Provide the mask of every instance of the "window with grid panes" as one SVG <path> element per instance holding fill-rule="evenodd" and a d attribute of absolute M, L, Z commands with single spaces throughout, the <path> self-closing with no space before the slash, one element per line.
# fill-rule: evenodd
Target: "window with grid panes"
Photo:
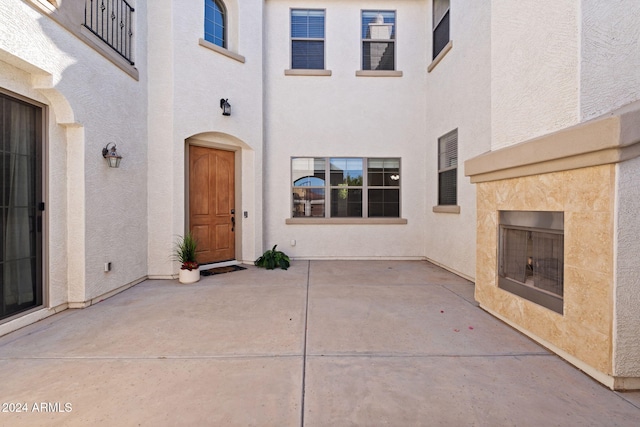
<path fill-rule="evenodd" d="M 457 129 L 439 138 L 438 143 L 438 205 L 457 205 L 457 168 L 458 154 L 457 149 L 458 141 L 458 134 Z"/>
<path fill-rule="evenodd" d="M 370 11 L 362 11 L 361 24 L 362 50 L 362 70 L 395 70 L 395 53 L 396 15 L 394 11 L 369 10 Z"/>
<path fill-rule="evenodd" d="M 367 174 L 368 176 L 368 217 L 400 217 L 400 160 L 397 158 L 372 158 L 368 160 Z"/>
<path fill-rule="evenodd" d="M 400 158 L 353 158 L 331 157 L 329 158 L 292 158 L 292 217 L 343 218 L 400 217 Z"/>
<path fill-rule="evenodd" d="M 217 0 L 205 0 L 205 20 L 204 39 L 220 47 L 226 48 L 226 11 L 223 3 Z"/>
<path fill-rule="evenodd" d="M 292 9 L 291 12 L 291 69 L 325 69 L 324 52 L 325 24 L 325 10 Z"/>

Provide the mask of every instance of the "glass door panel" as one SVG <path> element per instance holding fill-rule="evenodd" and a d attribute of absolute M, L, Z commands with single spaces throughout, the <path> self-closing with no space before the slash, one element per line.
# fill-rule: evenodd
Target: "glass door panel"
<path fill-rule="evenodd" d="M 41 172 L 41 141 L 42 109 L 0 93 L 0 158 L 2 170 L 0 174 L 1 193 L 0 206 L 0 320 L 4 319 L 42 304 L 42 211 L 40 210 L 42 197 Z"/>

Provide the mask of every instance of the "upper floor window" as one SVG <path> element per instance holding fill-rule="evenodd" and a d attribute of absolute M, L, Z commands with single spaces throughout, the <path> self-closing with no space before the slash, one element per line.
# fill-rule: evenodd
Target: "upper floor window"
<path fill-rule="evenodd" d="M 375 10 L 371 11 L 362 11 L 361 26 L 362 48 L 362 70 L 395 70 L 395 31 L 396 15 L 394 11 L 386 11 Z"/>
<path fill-rule="evenodd" d="M 439 153 L 438 160 L 438 205 L 457 205 L 457 172 L 458 150 L 458 132 L 455 130 L 439 138 L 438 143 L 438 149 Z"/>
<path fill-rule="evenodd" d="M 449 20 L 450 0 L 433 0 L 433 58 L 435 59 L 439 53 L 443 50 L 450 40 Z"/>
<path fill-rule="evenodd" d="M 293 9 L 291 12 L 291 69 L 319 69 L 321 70 L 325 68 L 324 51 L 325 25 L 325 10 Z"/>
<path fill-rule="evenodd" d="M 87 0 L 85 3 L 85 19 L 84 26 L 96 36 L 102 40 L 132 65 L 134 65 L 132 55 L 133 19 L 134 8 L 125 0 Z"/>
<path fill-rule="evenodd" d="M 205 0 L 205 12 L 204 35 L 204 39 L 220 47 L 226 48 L 226 11 L 223 3 L 217 0 Z"/>

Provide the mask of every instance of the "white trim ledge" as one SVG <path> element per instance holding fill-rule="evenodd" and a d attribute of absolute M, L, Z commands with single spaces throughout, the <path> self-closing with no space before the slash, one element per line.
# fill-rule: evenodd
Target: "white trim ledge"
<path fill-rule="evenodd" d="M 46 0 L 28 0 L 32 3 L 41 8 L 46 12 L 55 12 L 58 6 L 56 1 L 56 4 L 52 4 L 52 3 Z"/>
<path fill-rule="evenodd" d="M 640 156 L 640 101 L 636 101 L 620 109 L 601 117 L 530 140 L 479 155 L 464 162 L 465 175 L 470 177 L 471 184 L 556 172 L 602 165 L 620 163 Z"/>
<path fill-rule="evenodd" d="M 403 77 L 403 71 L 388 70 L 359 70 L 354 73 L 358 77 Z"/>
<path fill-rule="evenodd" d="M 309 69 L 287 69 L 283 71 L 285 76 L 332 76 L 332 70 Z"/>
<path fill-rule="evenodd" d="M 206 48 L 214 51 L 235 60 L 242 63 L 245 63 L 245 57 L 236 53 L 230 51 L 214 44 L 201 38 L 199 40 L 199 45 Z"/>
<path fill-rule="evenodd" d="M 308 218 L 302 217 L 304 218 L 289 218 L 285 220 L 285 224 L 290 225 L 403 225 L 408 223 L 407 219 L 401 218 L 314 218 L 316 217 Z"/>
<path fill-rule="evenodd" d="M 451 39 L 433 60 L 431 64 L 428 66 L 427 71 L 429 73 L 436 67 L 451 49 L 452 49 L 453 45 L 453 41 Z"/>
<path fill-rule="evenodd" d="M 432 209 L 434 213 L 440 213 L 459 214 L 460 212 L 460 206 L 456 205 L 440 205 L 436 206 L 433 206 L 433 209 Z"/>

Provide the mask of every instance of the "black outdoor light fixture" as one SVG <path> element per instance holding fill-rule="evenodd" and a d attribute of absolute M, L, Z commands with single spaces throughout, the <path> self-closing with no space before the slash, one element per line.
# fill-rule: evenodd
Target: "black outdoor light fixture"
<path fill-rule="evenodd" d="M 230 116 L 231 114 L 231 106 L 228 102 L 228 99 L 220 99 L 220 108 L 223 110 L 222 115 L 225 116 Z"/>
<path fill-rule="evenodd" d="M 118 168 L 121 160 L 122 156 L 117 153 L 116 148 L 116 144 L 110 141 L 102 150 L 102 156 L 108 161 L 109 167 L 114 168 Z M 109 147 L 112 143 L 113 145 L 110 149 Z"/>

